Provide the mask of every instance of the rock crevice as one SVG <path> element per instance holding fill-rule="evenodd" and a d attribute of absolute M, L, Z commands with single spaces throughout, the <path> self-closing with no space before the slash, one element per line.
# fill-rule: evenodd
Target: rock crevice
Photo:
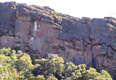
<path fill-rule="evenodd" d="M 41 7 L 33 5 L 21 4 L 14 2 L 8 2 L 4 3 L 0 3 L 0 48 L 5 47 L 9 47 L 17 49 L 20 49 L 25 52 L 31 53 L 35 57 L 43 58 L 41 57 L 47 57 L 51 54 L 57 54 L 65 59 L 66 62 L 71 61 L 78 65 L 78 64 L 82 64 L 84 63 L 88 65 L 89 67 L 93 67 L 100 70 L 100 69 L 104 69 L 108 71 L 114 75 L 113 71 L 115 71 L 116 69 L 116 19 L 112 17 L 97 18 L 93 18 L 93 19 L 87 17 L 83 17 L 82 19 L 74 17 L 68 15 L 55 12 L 54 10 L 48 7 Z"/>

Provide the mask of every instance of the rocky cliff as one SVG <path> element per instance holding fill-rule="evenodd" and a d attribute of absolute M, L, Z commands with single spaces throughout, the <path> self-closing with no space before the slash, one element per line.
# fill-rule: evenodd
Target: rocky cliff
<path fill-rule="evenodd" d="M 116 19 L 112 17 L 99 18 L 95 18 L 91 19 L 86 17 L 83 17 L 82 19 L 63 14 L 59 13 L 57 13 L 52 9 L 48 7 L 41 7 L 33 5 L 21 4 L 19 4 L 15 2 L 7 2 L 5 3 L 0 3 L 0 48 L 5 47 L 10 47 L 16 49 L 20 49 L 24 51 L 24 52 L 31 53 L 36 57 L 42 58 L 43 57 L 47 57 L 51 54 L 58 54 L 58 55 L 63 57 L 66 61 L 71 61 L 78 65 L 79 64 L 84 63 L 91 67 L 93 67 L 97 69 L 98 70 L 104 69 L 108 71 L 113 75 L 111 76 L 115 76 L 116 68 Z"/>

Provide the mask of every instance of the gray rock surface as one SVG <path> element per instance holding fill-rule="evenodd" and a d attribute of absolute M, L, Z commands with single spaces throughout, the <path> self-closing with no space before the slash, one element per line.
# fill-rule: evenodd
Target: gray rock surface
<path fill-rule="evenodd" d="M 71 61 L 78 65 L 79 64 L 86 64 L 91 67 L 93 67 L 99 70 L 104 69 L 111 73 L 113 78 L 115 78 L 116 64 L 116 19 L 112 17 L 96 18 L 90 19 L 92 18 L 84 17 L 81 19 L 64 14 L 58 13 L 57 13 L 52 9 L 48 7 L 41 7 L 33 5 L 21 4 L 19 4 L 15 2 L 7 2 L 5 3 L 0 3 L 0 47 L 18 47 L 23 51 L 29 53 L 33 53 L 32 55 L 35 57 L 43 58 L 41 57 L 47 57 L 51 54 L 58 54 L 63 57 L 66 61 Z M 38 30 L 34 31 L 35 25 L 35 20 L 37 23 L 37 29 Z"/>

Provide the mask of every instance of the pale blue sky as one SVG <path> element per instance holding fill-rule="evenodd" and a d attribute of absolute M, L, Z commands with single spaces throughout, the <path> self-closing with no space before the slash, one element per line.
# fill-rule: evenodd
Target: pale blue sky
<path fill-rule="evenodd" d="M 33 5 L 44 6 L 48 6 L 55 10 L 57 12 L 58 12 L 71 15 L 71 16 L 80 17 L 80 18 L 83 17 L 87 17 L 96 18 L 94 17 L 98 18 L 102 18 L 107 16 L 111 16 L 116 17 L 116 0 L 0 0 L 0 2 L 11 1 L 15 1 L 19 3 L 26 3 L 30 5 L 35 4 Z"/>

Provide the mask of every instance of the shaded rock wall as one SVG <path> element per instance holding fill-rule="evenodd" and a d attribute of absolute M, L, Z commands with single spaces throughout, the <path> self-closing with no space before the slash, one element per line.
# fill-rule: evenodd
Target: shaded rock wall
<path fill-rule="evenodd" d="M 66 61 L 73 61 L 76 65 L 84 63 L 91 67 L 93 67 L 99 70 L 104 69 L 108 71 L 113 75 L 111 76 L 115 76 L 116 66 L 116 19 L 111 17 L 106 17 L 102 19 L 100 18 L 94 18 L 92 19 L 84 17 L 81 19 L 77 18 L 67 15 L 59 13 L 57 13 L 53 10 L 48 7 L 40 7 L 33 5 L 19 4 L 15 2 L 9 2 L 5 3 L 0 3 L 0 48 L 5 47 L 19 48 L 20 49 L 24 51 L 24 52 L 33 53 L 33 56 L 37 56 L 40 58 L 44 57 L 44 58 L 49 56 L 51 54 L 58 54 L 63 57 Z"/>

